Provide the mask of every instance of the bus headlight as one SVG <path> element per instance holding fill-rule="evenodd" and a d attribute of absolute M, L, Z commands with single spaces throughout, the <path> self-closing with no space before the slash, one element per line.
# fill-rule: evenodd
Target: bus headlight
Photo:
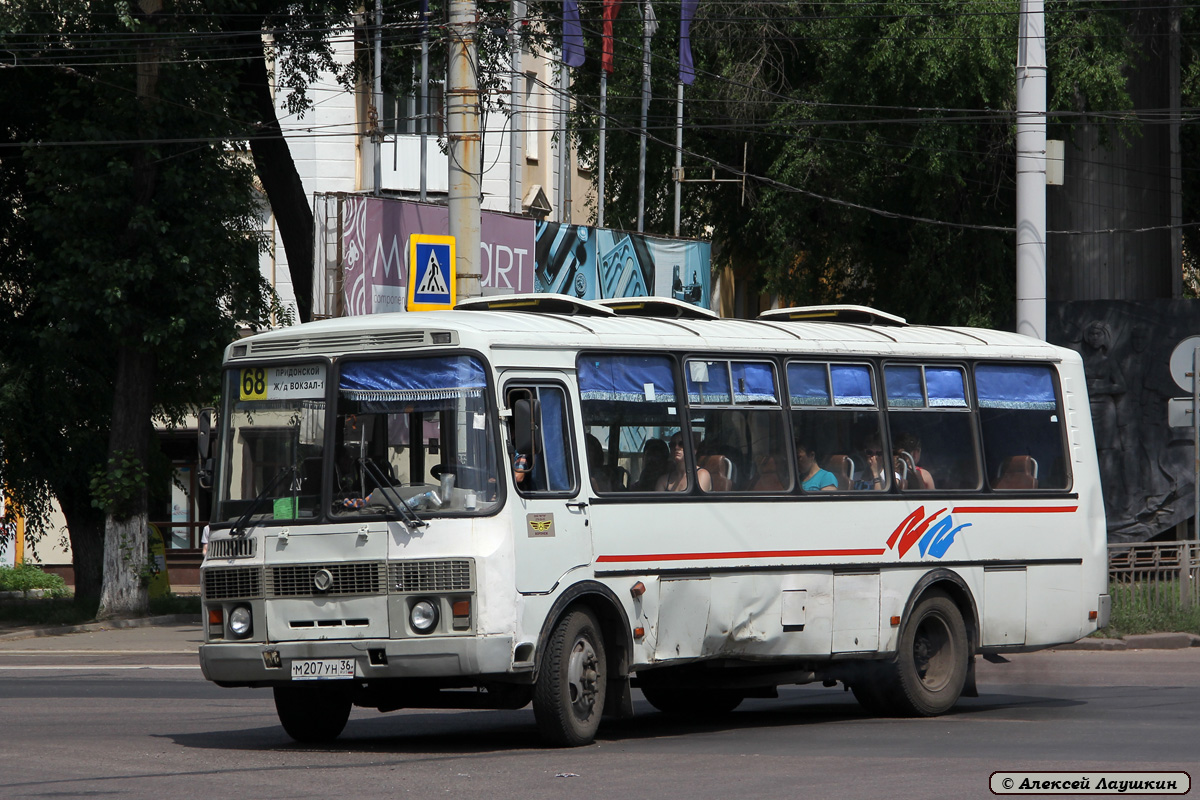
<path fill-rule="evenodd" d="M 250 608 L 244 605 L 239 605 L 232 609 L 228 617 L 228 629 L 232 638 L 243 639 L 250 636 L 252 629 L 252 616 Z"/>
<path fill-rule="evenodd" d="M 426 634 L 432 632 L 438 624 L 439 616 L 437 605 L 434 601 L 427 599 L 420 599 L 413 604 L 410 611 L 410 624 L 415 631 L 422 634 Z"/>

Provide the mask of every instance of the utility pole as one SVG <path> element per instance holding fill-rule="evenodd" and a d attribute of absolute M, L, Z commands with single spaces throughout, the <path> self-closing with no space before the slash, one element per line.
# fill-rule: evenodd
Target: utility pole
<path fill-rule="evenodd" d="M 521 213 L 522 194 L 523 138 L 521 125 L 523 119 L 522 112 L 528 112 L 522 107 L 525 101 L 524 84 L 524 76 L 521 65 L 521 27 L 524 23 L 525 11 L 525 0 L 514 0 L 511 4 L 511 70 L 509 111 L 510 109 L 510 143 L 509 208 L 511 213 L 517 214 Z"/>
<path fill-rule="evenodd" d="M 373 90 L 371 104 L 374 110 L 371 135 L 373 146 L 373 195 L 377 197 L 381 195 L 382 181 L 382 142 L 383 138 L 382 119 L 382 106 L 383 102 L 382 87 L 382 0 L 375 0 L 375 22 L 373 80 Z"/>
<path fill-rule="evenodd" d="M 1046 136 L 1047 80 L 1044 16 L 1044 0 L 1020 0 L 1019 43 L 1016 73 L 1017 82 L 1016 185 L 1016 332 L 1044 340 L 1046 336 Z"/>
<path fill-rule="evenodd" d="M 447 112 L 449 234 L 455 237 L 457 282 L 456 293 L 460 299 L 480 296 L 480 205 L 482 164 L 478 86 L 476 76 L 478 65 L 476 50 L 477 9 L 474 0 L 450 0 L 449 7 L 448 87 L 446 92 Z"/>

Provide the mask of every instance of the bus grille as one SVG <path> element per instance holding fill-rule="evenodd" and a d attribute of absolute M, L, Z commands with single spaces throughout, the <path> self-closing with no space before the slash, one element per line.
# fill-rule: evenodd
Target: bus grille
<path fill-rule="evenodd" d="M 383 594 L 385 590 L 386 567 L 383 562 L 303 564 L 269 567 L 267 593 L 269 597 L 294 597 Z M 318 572 L 327 571 L 332 577 L 332 582 L 327 590 L 323 591 L 317 588 Z"/>
<path fill-rule="evenodd" d="M 433 592 L 472 591 L 471 561 L 467 559 L 449 560 L 409 561 L 395 562 L 389 564 L 389 587 L 392 592 Z"/>
<path fill-rule="evenodd" d="M 249 599 L 262 597 L 261 567 L 208 568 L 204 572 L 204 596 L 206 600 L 241 599 Z"/>
<path fill-rule="evenodd" d="M 209 542 L 208 554 L 209 558 L 237 558 L 254 557 L 256 548 L 256 539 L 247 537 L 242 538 L 220 539 Z"/>

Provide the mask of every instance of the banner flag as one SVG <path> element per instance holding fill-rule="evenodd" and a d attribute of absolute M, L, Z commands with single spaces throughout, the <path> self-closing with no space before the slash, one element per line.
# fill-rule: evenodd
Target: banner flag
<path fill-rule="evenodd" d="M 584 46 L 579 9 L 576 0 L 563 0 L 563 43 L 562 50 L 564 63 L 568 66 L 575 67 L 581 66 L 585 62 Z"/>
<path fill-rule="evenodd" d="M 609 74 L 614 73 L 614 53 L 613 24 L 619 12 L 622 0 L 603 0 L 602 58 L 602 69 Z"/>
<path fill-rule="evenodd" d="M 690 31 L 698 0 L 682 0 L 681 11 L 679 57 L 680 68 L 679 77 L 680 83 L 691 86 L 694 82 L 695 74 L 690 41 Z"/>
<path fill-rule="evenodd" d="M 659 26 L 651 1 L 652 0 L 645 0 L 645 34 L 651 37 L 657 33 Z"/>

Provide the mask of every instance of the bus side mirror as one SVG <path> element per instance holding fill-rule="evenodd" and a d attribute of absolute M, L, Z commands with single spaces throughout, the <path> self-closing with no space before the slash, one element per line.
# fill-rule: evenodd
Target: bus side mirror
<path fill-rule="evenodd" d="M 512 430 L 513 444 L 517 452 L 532 455 L 540 449 L 537 445 L 540 439 L 537 435 L 538 413 L 536 401 L 530 397 L 523 397 L 514 401 L 512 407 Z"/>
<path fill-rule="evenodd" d="M 214 412 L 214 408 L 203 408 L 198 411 L 197 426 L 197 438 L 199 461 L 199 467 L 197 471 L 197 481 L 202 489 L 212 489 L 212 480 L 213 464 L 210 456 L 211 446 L 212 421 Z"/>
<path fill-rule="evenodd" d="M 208 459 L 210 455 L 211 443 L 212 421 L 215 409 L 207 407 L 198 410 L 197 429 L 198 455 L 201 460 Z"/>

